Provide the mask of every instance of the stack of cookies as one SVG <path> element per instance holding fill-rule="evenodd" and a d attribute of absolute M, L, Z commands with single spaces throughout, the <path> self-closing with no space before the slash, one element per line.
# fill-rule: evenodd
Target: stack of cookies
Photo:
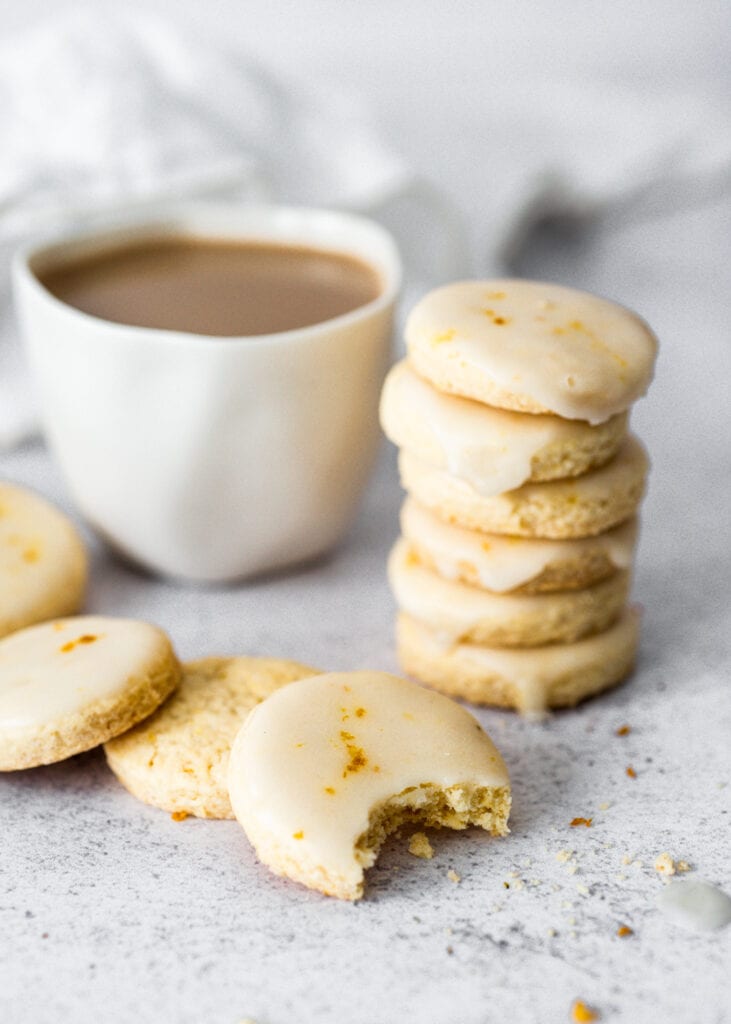
<path fill-rule="evenodd" d="M 546 283 L 502 280 L 451 284 L 429 294 L 413 310 L 406 327 L 408 359 L 393 368 L 384 387 L 380 417 L 387 436 L 400 447 L 400 475 L 408 495 L 401 516 L 402 534 L 390 556 L 389 575 L 399 608 L 397 649 L 404 669 L 417 678 L 452 695 L 531 712 L 572 704 L 620 681 L 632 669 L 638 642 L 638 615 L 627 603 L 637 530 L 636 515 L 649 466 L 644 447 L 628 430 L 628 409 L 650 384 L 657 344 L 647 325 L 630 311 L 592 295 Z"/>

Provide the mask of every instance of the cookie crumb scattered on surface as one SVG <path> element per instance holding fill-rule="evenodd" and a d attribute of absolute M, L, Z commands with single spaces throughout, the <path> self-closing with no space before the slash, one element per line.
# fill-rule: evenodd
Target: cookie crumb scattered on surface
<path fill-rule="evenodd" d="M 566 863 L 570 860 L 573 855 L 574 851 L 569 849 L 565 849 L 557 852 L 555 856 L 557 861 L 560 863 Z"/>
<path fill-rule="evenodd" d="M 605 801 L 599 804 L 599 809 L 603 811 L 607 810 L 611 807 L 610 803 Z"/>
<path fill-rule="evenodd" d="M 654 868 L 657 873 L 666 876 L 670 876 L 676 874 L 676 866 L 670 854 L 667 851 L 659 854 L 654 863 Z"/>
<path fill-rule="evenodd" d="M 423 859 L 431 859 L 434 854 L 433 848 L 426 834 L 422 832 L 416 832 L 411 836 L 408 847 L 409 853 L 416 857 Z"/>
<path fill-rule="evenodd" d="M 590 1024 L 600 1019 L 598 1012 L 580 1000 L 575 1000 L 571 1008 L 571 1015 L 570 1019 L 576 1024 Z"/>
<path fill-rule="evenodd" d="M 461 881 L 461 877 L 457 872 L 450 868 L 447 873 L 447 878 L 453 883 L 457 884 Z"/>

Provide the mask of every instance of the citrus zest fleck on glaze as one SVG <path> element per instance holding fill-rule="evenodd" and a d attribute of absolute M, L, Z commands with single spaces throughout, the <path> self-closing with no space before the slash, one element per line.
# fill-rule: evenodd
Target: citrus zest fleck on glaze
<path fill-rule="evenodd" d="M 96 642 L 99 638 L 97 635 L 85 634 L 75 639 L 66 643 L 60 648 L 60 652 L 65 653 L 71 652 L 73 650 L 78 646 L 83 645 L 87 645 Z"/>

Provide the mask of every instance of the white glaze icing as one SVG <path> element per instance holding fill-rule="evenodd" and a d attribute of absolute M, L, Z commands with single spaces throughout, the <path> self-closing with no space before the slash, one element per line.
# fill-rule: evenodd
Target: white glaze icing
<path fill-rule="evenodd" d="M 420 564 L 407 540 L 399 539 L 391 552 L 388 563 L 388 577 L 399 609 L 453 641 L 469 638 L 472 631 L 477 629 L 490 630 L 493 636 L 502 631 L 514 632 L 518 629 L 517 622 L 524 622 L 522 633 L 528 633 L 530 637 L 520 641 L 520 646 L 535 646 L 557 638 L 553 635 L 538 639 L 534 637 L 539 625 L 546 622 L 560 623 L 562 628 L 568 629 L 567 618 L 576 632 L 587 633 L 596 616 L 608 604 L 614 604 L 618 611 L 626 596 L 629 581 L 626 573 L 595 585 L 590 589 L 536 594 L 497 594 L 463 583 L 443 579 L 436 573 Z"/>
<path fill-rule="evenodd" d="M 357 882 L 363 873 L 354 851 L 356 841 L 367 831 L 371 809 L 408 788 L 430 783 L 443 788 L 461 784 L 500 788 L 509 784 L 506 768 L 496 748 L 474 718 L 461 706 L 441 695 L 394 676 L 374 671 L 319 675 L 292 684 L 276 692 L 252 711 L 233 744 L 229 773 L 229 790 L 234 813 L 266 862 L 265 842 L 278 850 L 279 857 L 307 865 L 324 867 L 328 874 Z"/>
<path fill-rule="evenodd" d="M 649 461 L 645 448 L 635 435 L 629 435 L 614 458 L 603 466 L 574 478 L 524 484 L 513 491 L 489 497 L 480 495 L 465 481 L 433 467 L 404 449 L 400 452 L 399 463 L 404 475 L 409 479 L 408 489 L 416 495 L 429 494 L 435 499 L 429 504 L 438 507 L 437 495 L 448 505 L 451 494 L 459 495 L 471 500 L 484 502 L 499 515 L 512 515 L 517 502 L 539 499 L 558 504 L 565 502 L 590 504 L 610 501 L 614 489 L 622 487 L 628 475 L 648 472 Z"/>
<path fill-rule="evenodd" d="M 433 465 L 467 481 L 479 493 L 488 496 L 514 489 L 531 478 L 533 458 L 554 443 L 568 446 L 586 444 L 595 428 L 580 420 L 569 420 L 550 415 L 529 415 L 493 408 L 482 403 L 440 392 L 414 372 L 404 360 L 391 370 L 385 383 L 381 401 L 381 424 L 388 438 Z"/>
<path fill-rule="evenodd" d="M 658 907 L 665 917 L 681 927 L 694 930 L 716 930 L 731 923 L 731 899 L 725 892 L 705 881 L 698 879 L 689 879 L 681 881 L 671 882 L 660 891 L 657 900 Z"/>
<path fill-rule="evenodd" d="M 65 715 L 79 714 L 97 702 L 116 695 L 125 689 L 131 678 L 143 674 L 160 649 L 160 631 L 147 623 L 103 616 L 79 616 L 45 623 L 25 629 L 0 640 L 0 733 L 10 734 L 49 724 Z"/>
<path fill-rule="evenodd" d="M 406 337 L 410 353 L 421 348 L 429 362 L 449 376 L 450 364 L 457 364 L 508 393 L 529 398 L 541 407 L 569 419 L 581 419 L 596 424 L 625 409 L 645 393 L 652 377 L 657 341 L 647 325 L 632 312 L 605 299 L 554 284 L 520 280 L 462 281 L 434 290 L 418 303 L 407 320 Z"/>
<path fill-rule="evenodd" d="M 551 565 L 563 562 L 577 563 L 595 554 L 604 554 L 617 569 L 627 569 L 631 564 L 638 531 L 637 520 L 632 520 L 598 536 L 565 541 L 522 538 L 480 533 L 447 523 L 412 498 L 407 498 L 401 510 L 401 525 L 403 536 L 428 553 L 438 573 L 447 580 L 456 580 L 461 576 L 460 566 L 469 566 L 471 572 L 485 589 L 500 594 L 506 593 L 535 579 Z"/>
<path fill-rule="evenodd" d="M 85 575 L 85 558 L 81 542 L 70 522 L 51 505 L 38 496 L 19 487 L 0 483 L 0 621 L 33 621 L 35 610 L 49 607 L 49 593 L 57 593 L 65 586 L 78 591 Z M 61 606 L 65 603 L 60 597 L 56 605 Z M 72 611 L 71 606 L 67 605 L 66 611 Z"/>
<path fill-rule="evenodd" d="M 546 709 L 548 695 L 556 680 L 580 675 L 613 658 L 618 647 L 625 650 L 634 650 L 638 641 L 640 618 L 637 608 L 628 607 L 615 624 L 605 631 L 569 644 L 556 644 L 532 648 L 496 648 L 473 644 L 449 644 L 421 623 L 411 619 L 409 628 L 418 638 L 419 645 L 427 658 L 431 652 L 437 657 L 446 653 L 454 653 L 459 659 L 487 676 L 497 676 L 511 681 L 520 692 L 520 712 L 541 715 Z"/>

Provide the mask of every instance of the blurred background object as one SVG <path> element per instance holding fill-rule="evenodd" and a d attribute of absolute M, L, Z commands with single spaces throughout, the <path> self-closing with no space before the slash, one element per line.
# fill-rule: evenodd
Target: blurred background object
<path fill-rule="evenodd" d="M 215 13 L 200 3 L 152 3 L 120 10 L 106 1 L 58 10 L 48 3 L 34 0 L 6 13 L 0 53 L 0 136 L 3 140 L 0 195 L 0 447 L 11 447 L 36 427 L 9 309 L 8 263 L 19 241 L 67 224 L 119 215 L 149 203 L 188 196 L 282 201 L 363 210 L 387 224 L 401 244 L 407 269 L 406 304 L 439 281 L 481 274 L 551 277 L 572 283 L 572 264 L 582 261 L 598 236 L 712 200 L 731 186 L 731 134 L 727 129 L 728 71 L 723 77 L 723 39 L 713 29 L 722 12 L 710 4 L 690 18 L 680 4 L 613 5 L 611 15 L 599 5 L 504 3 L 370 3 L 366 14 L 353 2 L 216 4 Z"/>

